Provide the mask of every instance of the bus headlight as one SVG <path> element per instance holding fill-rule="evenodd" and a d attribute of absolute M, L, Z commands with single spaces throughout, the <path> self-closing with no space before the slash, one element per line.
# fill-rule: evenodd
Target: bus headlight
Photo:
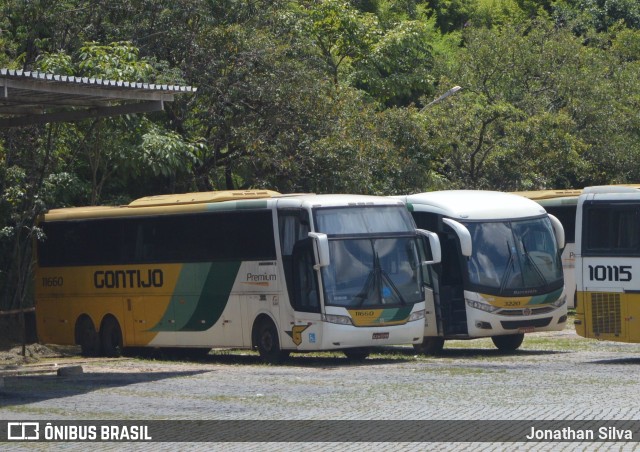
<path fill-rule="evenodd" d="M 425 317 L 425 310 L 419 310 L 410 314 L 408 321 L 410 322 L 422 319 Z"/>
<path fill-rule="evenodd" d="M 469 307 L 481 310 L 485 312 L 490 312 L 488 313 L 494 312 L 500 309 L 499 307 L 496 307 L 489 304 L 480 302 L 478 301 L 466 299 L 466 303 Z"/>
<path fill-rule="evenodd" d="M 566 295 L 564 295 L 554 302 L 551 304 L 555 307 L 559 307 L 563 306 L 566 302 Z"/>
<path fill-rule="evenodd" d="M 331 323 L 343 325 L 353 325 L 351 318 L 346 316 L 339 315 L 323 314 L 322 316 L 322 320 Z"/>

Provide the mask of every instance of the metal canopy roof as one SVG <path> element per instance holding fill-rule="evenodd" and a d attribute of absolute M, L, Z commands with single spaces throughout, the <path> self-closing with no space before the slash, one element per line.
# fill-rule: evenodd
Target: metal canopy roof
<path fill-rule="evenodd" d="M 163 110 L 163 102 L 174 101 L 174 94 L 194 93 L 197 89 L 189 86 L 151 84 L 58 75 L 47 73 L 5 69 L 0 70 L 0 127 L 13 127 L 64 121 L 75 121 L 83 119 Z"/>

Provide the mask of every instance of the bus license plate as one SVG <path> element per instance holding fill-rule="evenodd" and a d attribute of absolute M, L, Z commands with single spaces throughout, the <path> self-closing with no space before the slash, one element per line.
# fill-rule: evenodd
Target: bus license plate
<path fill-rule="evenodd" d="M 373 333 L 372 338 L 373 340 L 380 339 L 388 339 L 389 337 L 389 332 L 382 332 L 378 333 Z"/>

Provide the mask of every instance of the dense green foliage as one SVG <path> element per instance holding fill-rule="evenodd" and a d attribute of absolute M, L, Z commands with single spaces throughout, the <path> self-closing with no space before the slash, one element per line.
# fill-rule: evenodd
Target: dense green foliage
<path fill-rule="evenodd" d="M 115 79 L 183 84 L 198 87 L 195 95 L 180 95 L 160 113 L 96 119 L 0 131 L 0 309 L 21 306 L 27 295 L 30 241 L 39 234 L 33 219 L 47 207 L 126 202 L 133 198 L 156 193 L 262 187 L 288 192 L 337 192 L 395 194 L 453 187 L 511 190 L 576 187 L 594 184 L 637 182 L 640 175 L 640 7 L 636 0 L 175 0 L 171 1 L 1 0 L 0 5 L 0 67 Z M 456 84 L 463 90 L 437 103 L 429 103 Z"/>

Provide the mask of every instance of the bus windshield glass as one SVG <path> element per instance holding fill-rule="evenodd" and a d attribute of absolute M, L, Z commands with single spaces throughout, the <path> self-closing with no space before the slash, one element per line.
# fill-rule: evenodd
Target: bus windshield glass
<path fill-rule="evenodd" d="M 422 251 L 419 247 L 421 243 L 416 236 L 408 237 L 341 239 L 331 239 L 329 243 L 330 249 L 330 265 L 321 269 L 325 294 L 325 302 L 327 306 L 340 306 L 350 308 L 367 307 L 365 308 L 399 306 L 413 304 L 422 301 L 421 290 L 420 266 Z"/>
<path fill-rule="evenodd" d="M 401 306 L 422 301 L 421 290 L 420 264 L 424 251 L 415 231 L 415 226 L 407 209 L 402 205 L 383 206 L 379 205 L 360 205 L 356 206 L 314 209 L 316 231 L 329 235 L 330 265 L 322 269 L 322 274 L 326 305 L 352 308 Z"/>
<path fill-rule="evenodd" d="M 473 288 L 488 294 L 508 296 L 530 294 L 559 287 L 563 284 L 562 266 L 552 226 L 547 216 L 540 218 L 515 221 L 493 222 L 469 222 L 465 223 L 472 237 L 473 253 L 467 263 L 470 284 Z"/>
<path fill-rule="evenodd" d="M 415 234 L 413 222 L 407 209 L 402 205 L 386 206 L 375 205 L 377 206 L 368 206 L 325 208 L 315 209 L 314 213 L 317 232 L 325 233 L 330 236 L 338 235 L 381 234 L 406 233 Z"/>

